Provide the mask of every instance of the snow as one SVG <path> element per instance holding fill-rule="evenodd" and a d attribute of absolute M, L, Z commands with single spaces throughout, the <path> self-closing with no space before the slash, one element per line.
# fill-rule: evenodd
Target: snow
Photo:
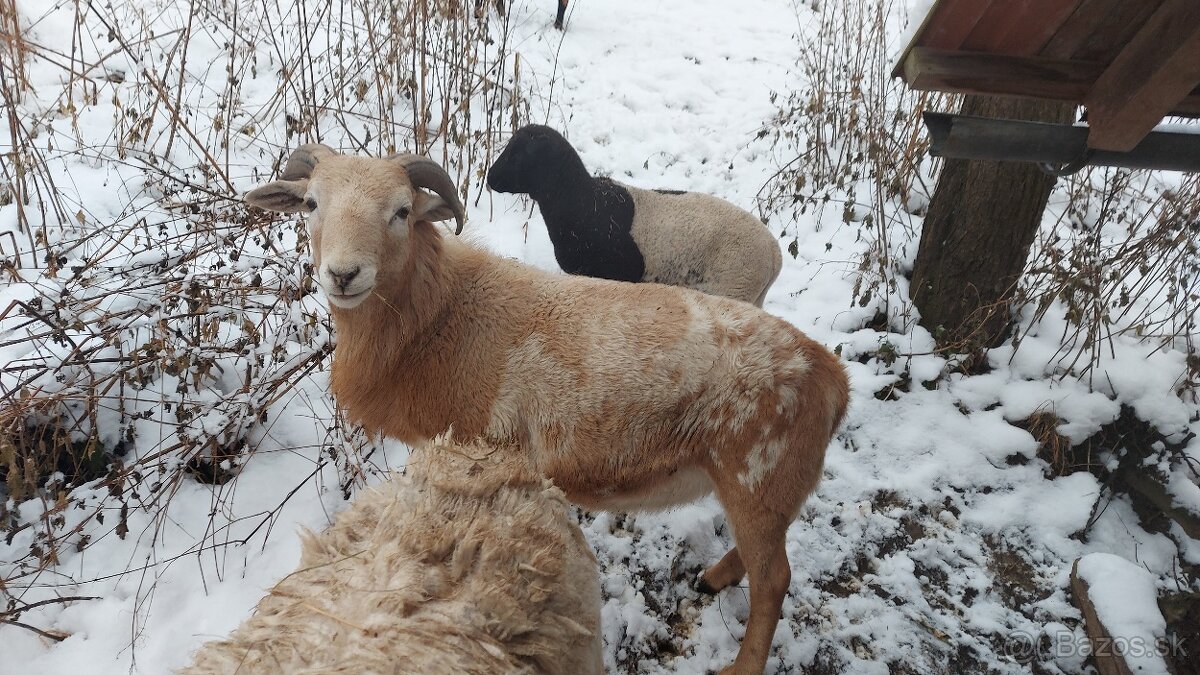
<path fill-rule="evenodd" d="M 1106 553 L 1092 553 L 1078 560 L 1078 576 L 1088 584 L 1088 595 L 1095 608 L 1098 618 L 1113 641 L 1112 650 L 1120 654 L 1133 672 L 1148 675 L 1166 675 L 1169 671 L 1160 653 L 1166 642 L 1166 623 L 1158 607 L 1155 577 L 1144 569 L 1119 556 Z"/>
<path fill-rule="evenodd" d="M 842 200 L 804 212 L 762 212 L 773 232 L 784 232 L 784 267 L 764 306 L 839 352 L 851 377 L 852 401 L 846 423 L 829 448 L 822 483 L 787 534 L 792 579 L 767 672 L 1028 672 L 1032 660 L 1044 672 L 1078 672 L 1085 667 L 1081 654 L 1020 650 L 1040 638 L 1079 640 L 1084 633 L 1069 594 L 1070 567 L 1079 557 L 1102 597 L 1142 608 L 1118 628 L 1131 636 L 1162 636 L 1149 611 L 1157 585 L 1174 576 L 1181 560 L 1200 563 L 1200 545 L 1178 530 L 1148 531 L 1127 498 L 1113 495 L 1088 471 L 1053 477 L 1031 433 L 1015 424 L 1040 411 L 1055 414 L 1059 433 L 1078 443 L 1119 418 L 1124 404 L 1176 442 L 1197 430 L 1198 406 L 1178 392 L 1189 376 L 1184 352 L 1117 334 L 1086 376 L 1061 365 L 1066 312 L 1057 304 L 1039 318 L 1025 311 L 1019 346 L 1010 341 L 988 352 L 985 373 L 966 374 L 913 319 L 902 274 L 887 297 L 855 303 L 858 262 L 869 246 L 858 223 L 841 225 Z M 0 670 L 46 673 L 162 673 L 183 666 L 200 643 L 230 632 L 298 561 L 300 530 L 324 526 L 358 488 L 405 464 L 408 449 L 339 426 L 320 353 L 329 343 L 320 294 L 302 295 L 304 246 L 293 220 L 248 232 L 238 213 L 225 215 L 211 237 L 239 237 L 240 258 L 190 260 L 175 276 L 182 286 L 221 269 L 259 278 L 252 299 L 265 307 L 293 297 L 276 315 L 236 306 L 207 309 L 232 316 L 215 341 L 232 346 L 254 326 L 264 334 L 238 354 L 221 354 L 206 385 L 189 401 L 199 412 L 185 424 L 189 434 L 218 435 L 259 402 L 241 391 L 248 362 L 260 359 L 269 376 L 295 377 L 297 385 L 266 406 L 265 422 L 251 425 L 232 481 L 210 486 L 179 471 L 178 376 L 160 372 L 130 399 L 134 437 L 126 463 L 162 457 L 163 486 L 124 496 L 127 514 L 99 480 L 75 490 L 81 505 L 103 509 L 103 523 L 37 498 L 7 505 L 25 528 L 0 545 L 0 577 L 26 604 L 61 596 L 99 597 L 24 611 L 21 622 L 70 635 L 57 644 L 16 626 L 0 624 Z M 761 189 L 791 156 L 767 136 L 783 95 L 802 86 L 796 61 L 822 3 L 781 0 L 571 0 L 565 33 L 552 30 L 553 2 L 530 0 L 510 7 L 511 47 L 519 52 L 533 120 L 562 129 L 592 170 L 638 186 L 698 190 L 756 209 Z M 692 591 L 691 580 L 732 546 L 729 526 L 712 498 L 670 511 L 646 514 L 581 513 L 581 524 L 601 563 L 606 666 L 616 673 L 706 673 L 728 664 L 736 653 L 749 607 L 745 584 L 711 598 Z M 47 114 L 42 136 L 61 151 L 44 150 L 65 200 L 86 212 L 83 227 L 112 232 L 109 270 L 179 266 L 188 253 L 162 245 L 182 226 L 166 212 L 186 199 L 134 155 L 119 156 L 124 111 L 153 107 L 130 88 L 145 64 L 118 55 L 104 65 L 128 73 L 126 85 L 102 84 L 96 102 L 69 116 L 56 112 L 63 71 L 35 60 L 29 71 L 36 92 L 22 105 Z M 255 47 L 260 67 L 241 81 L 240 97 L 262 135 L 230 140 L 229 178 L 238 192 L 254 187 L 283 148 L 295 146 L 276 96 L 280 58 L 266 42 Z M 520 197 L 479 192 L 477 181 L 468 201 L 468 234 L 493 251 L 550 270 L 558 269 L 540 214 Z M 128 282 L 114 274 L 80 291 L 96 299 L 95 314 L 159 302 L 163 312 L 130 321 L 125 341 L 139 346 L 154 340 L 173 291 L 157 287 L 110 294 Z M 196 87 L 186 113 L 211 125 L 227 87 L 224 45 L 200 38 L 186 48 Z M 9 393 L 23 377 L 17 365 L 71 352 L 61 343 L 34 354 L 20 339 L 40 329 L 12 315 L 0 322 L 0 388 Z M 26 265 L 24 281 L 0 280 L 0 309 L 78 288 L 66 276 L 40 277 Z M 52 42 L 74 30 L 73 5 L 18 1 L 37 41 Z M 186 16 L 148 0 L 129 0 L 120 14 L 130 34 L 149 21 L 164 35 Z M 911 265 L 921 220 L 891 203 L 891 254 L 900 266 Z M 60 516 L 65 522 L 57 565 L 36 573 L 20 563 L 41 539 L 43 522 Z M 913 0 L 892 17 L 890 53 L 898 54 L 930 1 Z M 1166 466 L 1175 500 L 1200 512 L 1200 489 L 1184 470 Z M 194 182 L 204 182 L 182 142 L 170 164 Z M 357 124 L 323 127 L 323 141 L 348 148 Z M 0 232 L 16 230 L 15 207 L 0 205 Z M 97 341 L 89 315 L 71 339 Z M 102 423 L 106 439 L 122 433 L 112 410 Z M 7 117 L 0 121 L 0 152 L 9 152 Z M 888 328 L 866 327 L 877 312 L 888 318 Z M 1184 452 L 1200 462 L 1200 441 L 1192 440 Z M 102 38 L 89 62 L 112 49 Z M 67 251 L 68 270 L 84 253 Z M 45 381 L 43 392 L 72 384 Z M 785 252 L 794 236 L 798 255 Z"/>
<path fill-rule="evenodd" d="M 908 46 L 935 5 L 935 0 L 911 0 L 906 7 L 906 25 L 893 42 L 902 48 Z"/>
<path fill-rule="evenodd" d="M 1171 122 L 1158 124 L 1152 130 L 1152 132 L 1164 132 L 1186 134 L 1200 134 L 1200 126 L 1190 121 L 1184 121 L 1180 122 Z"/>

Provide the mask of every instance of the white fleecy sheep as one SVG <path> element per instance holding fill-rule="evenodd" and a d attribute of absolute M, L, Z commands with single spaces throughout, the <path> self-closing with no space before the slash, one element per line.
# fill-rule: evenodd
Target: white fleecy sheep
<path fill-rule="evenodd" d="M 295 149 L 282 178 L 247 193 L 248 203 L 281 212 L 308 212 L 316 274 L 327 295 L 338 332 L 331 377 L 332 390 L 350 420 L 403 441 L 416 444 L 452 429 L 457 440 L 481 439 L 522 454 L 574 502 L 586 507 L 624 511 L 670 507 L 715 492 L 727 513 L 737 545 L 700 577 L 700 588 L 713 593 L 749 577 L 750 615 L 739 655 L 727 672 L 762 673 L 792 574 L 785 549 L 785 533 L 820 478 L 826 449 L 847 408 L 849 383 L 839 358 L 790 324 L 747 303 L 661 284 L 634 284 L 546 272 L 488 253 L 458 238 L 442 236 L 432 221 L 465 217 L 449 176 L 406 154 L 390 159 L 344 156 L 321 144 Z"/>
<path fill-rule="evenodd" d="M 575 149 L 558 131 L 544 125 L 529 125 L 517 130 L 488 173 L 488 186 L 496 192 L 527 194 L 538 203 L 560 266 L 567 273 L 633 282 L 650 282 L 681 286 L 749 302 L 761 307 L 783 264 L 778 241 L 757 217 L 724 200 L 702 193 L 672 190 L 646 190 L 590 174 Z"/>
<path fill-rule="evenodd" d="M 300 567 L 273 587 L 251 616 L 228 638 L 203 645 L 185 675 L 288 673 L 410 673 L 416 675 L 489 675 L 499 673 L 603 674 L 599 581 L 596 561 L 561 491 L 530 469 L 520 454 L 479 444 L 459 445 L 440 439 L 413 454 L 406 474 L 360 494 L 326 531 L 305 536 Z"/>

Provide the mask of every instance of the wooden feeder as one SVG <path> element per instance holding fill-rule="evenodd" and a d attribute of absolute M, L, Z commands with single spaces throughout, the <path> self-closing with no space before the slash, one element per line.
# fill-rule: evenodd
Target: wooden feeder
<path fill-rule="evenodd" d="M 938 117 L 933 154 L 966 159 L 998 159 L 1039 162 L 1054 173 L 1068 173 L 1089 164 L 1200 171 L 1200 131 L 1160 130 L 1147 137 L 1166 116 L 1200 117 L 1200 0 L 937 0 L 892 72 L 916 90 L 1019 97 L 1075 103 L 1086 107 L 1084 127 L 991 120 L 950 115 Z M 1005 152 L 1004 144 L 1025 133 L 1037 134 L 1046 144 L 1044 152 L 1027 140 L 1021 153 Z M 1003 126 L 981 134 L 993 121 Z"/>

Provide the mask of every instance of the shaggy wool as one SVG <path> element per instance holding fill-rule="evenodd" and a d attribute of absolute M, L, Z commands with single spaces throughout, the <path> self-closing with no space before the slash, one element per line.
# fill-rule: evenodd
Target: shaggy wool
<path fill-rule="evenodd" d="M 459 445 L 440 439 L 413 453 L 407 473 L 363 494 L 325 532 L 305 535 L 300 568 L 280 581 L 259 604 L 255 613 L 227 639 L 206 644 L 183 673 L 191 675 L 223 673 L 416 673 L 427 674 L 560 673 L 573 675 L 603 672 L 599 621 L 600 599 L 596 561 L 561 491 L 530 471 L 520 454 L 480 445 Z"/>

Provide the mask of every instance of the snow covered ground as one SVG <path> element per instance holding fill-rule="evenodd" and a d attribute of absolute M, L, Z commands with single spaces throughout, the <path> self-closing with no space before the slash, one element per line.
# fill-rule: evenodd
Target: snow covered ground
<path fill-rule="evenodd" d="M 770 228 L 798 242 L 764 307 L 840 352 L 852 377 L 853 400 L 846 424 L 829 449 L 824 481 L 788 534 L 793 577 L 767 671 L 832 673 L 1021 672 L 1079 672 L 1087 655 L 1081 650 L 1049 650 L 1045 645 L 1085 640 L 1067 583 L 1073 561 L 1086 553 L 1111 553 L 1145 570 L 1147 583 L 1173 589 L 1182 562 L 1200 565 L 1200 545 L 1176 527 L 1166 533 L 1145 530 L 1127 498 L 1111 499 L 1091 472 L 1051 478 L 1033 435 L 1013 423 L 1048 409 L 1064 421 L 1058 432 L 1080 442 L 1130 408 L 1172 440 L 1197 430 L 1198 408 L 1175 393 L 1188 376 L 1184 353 L 1117 337 L 1088 379 L 1055 370 L 1054 359 L 1066 327 L 1060 308 L 1036 322 L 1028 311 L 1022 345 L 993 349 L 985 374 L 965 375 L 934 350 L 931 335 L 915 324 L 881 330 L 869 326 L 882 305 L 854 303 L 859 258 L 867 247 L 858 228 L 839 226 L 844 204 L 830 203 L 820 212 L 770 214 Z M 65 595 L 96 598 L 41 606 L 22 613 L 20 622 L 70 636 L 58 643 L 17 626 L 0 624 L 0 672 L 161 673 L 183 665 L 199 643 L 230 631 L 299 557 L 298 529 L 324 526 L 356 485 L 403 466 L 407 449 L 337 431 L 324 369 L 304 370 L 296 388 L 267 406 L 266 422 L 251 428 L 236 478 L 219 486 L 189 479 L 170 483 L 170 501 L 140 494 L 122 508 L 100 483 L 75 491 L 80 503 L 108 514 L 104 520 L 84 519 L 85 507 L 52 513 L 83 528 L 64 539 L 56 565 L 36 572 L 21 565 L 54 507 L 53 500 L 8 504 L 20 529 L 0 545 L 0 589 L 28 604 Z M 760 190 L 790 157 L 760 134 L 779 109 L 772 95 L 801 87 L 795 66 L 814 4 L 774 0 L 572 0 L 565 34 L 552 30 L 554 2 L 528 0 L 511 7 L 511 49 L 519 53 L 533 119 L 563 130 L 591 169 L 637 186 L 702 190 L 753 209 Z M 612 672 L 705 673 L 726 665 L 736 652 L 749 605 L 745 588 L 732 588 L 713 598 L 692 592 L 689 582 L 732 544 L 721 509 L 710 499 L 663 514 L 580 514 L 603 568 L 605 660 Z M 120 82 L 107 81 L 71 127 L 63 114 L 43 132 L 61 192 L 87 209 L 80 227 L 104 227 L 143 213 L 152 225 L 165 214 L 149 172 L 121 154 L 117 131 L 129 106 Z M 558 269 L 540 216 L 526 200 L 477 192 L 471 194 L 469 231 L 490 249 L 543 268 Z M 124 413 L 139 413 L 127 462 L 167 450 L 178 437 L 163 406 L 181 382 L 168 372 L 154 378 Z M 269 173 L 274 148 L 294 144 L 280 120 L 255 120 L 273 127 L 255 143 L 235 136 L 228 148 L 233 188 L 243 192 Z M 301 325 L 322 313 L 320 295 L 306 295 L 287 310 L 294 319 L 263 345 L 279 352 L 278 373 L 319 353 L 323 338 L 305 339 Z M 262 242 L 240 261 L 221 262 L 285 290 L 296 286 L 297 267 L 271 267 L 263 259 L 296 256 L 297 229 L 280 225 L 278 247 Z M 197 42 L 183 47 L 203 85 L 188 106 L 198 116 L 225 101 L 222 44 Z M 33 41 L 52 46 L 73 31 L 71 5 L 21 1 Z M 24 282 L 0 280 L 0 306 L 55 295 L 71 281 L 23 270 Z M 261 66 L 241 83 L 240 106 L 264 110 L 278 87 L 268 45 L 260 42 Z M 219 402 L 240 406 L 237 369 L 231 367 L 211 390 L 213 417 L 193 421 L 198 430 L 223 425 Z M 62 69 L 34 64 L 31 108 L 53 109 Z M 13 315 L 0 320 L 0 361 L 12 365 L 29 358 L 18 322 Z M 131 269 L 179 259 L 149 248 L 119 263 Z M 1200 504 L 1194 481 L 1177 474 L 1175 494 L 1182 504 Z M 16 205 L 0 206 L 0 231 L 16 230 Z M 129 21 L 170 24 L 175 14 L 129 13 Z M 20 373 L 7 367 L 0 383 L 11 397 Z M 152 339 L 153 322 L 131 328 L 130 339 Z M 894 254 L 911 258 L 915 248 L 897 233 Z M 918 229 L 921 220 L 894 207 L 896 220 Z M 342 130 L 329 128 L 324 141 L 340 145 Z M 180 279 L 204 278 L 196 261 Z M 102 23 L 89 14 L 85 29 L 102 33 Z M 99 276 L 95 288 L 127 283 Z M 123 67 L 132 82 L 144 63 Z M 891 300 L 908 296 L 901 278 Z M 64 270 L 82 254 L 66 251 Z M 1186 451 L 1200 461 L 1200 443 Z"/>

